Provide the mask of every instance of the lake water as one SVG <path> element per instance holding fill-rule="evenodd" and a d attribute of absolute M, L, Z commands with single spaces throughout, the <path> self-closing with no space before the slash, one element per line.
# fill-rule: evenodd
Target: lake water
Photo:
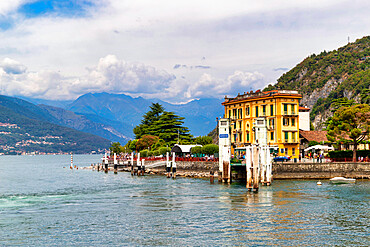
<path fill-rule="evenodd" d="M 369 206 L 370 182 L 360 180 L 354 185 L 332 185 L 323 180 L 323 186 L 317 186 L 315 181 L 274 181 L 271 187 L 261 187 L 258 193 L 247 192 L 243 184 L 224 185 L 216 183 L 211 185 L 208 180 L 183 178 L 170 179 L 160 176 L 133 177 L 128 173 L 113 174 L 87 170 L 69 170 L 70 156 L 66 155 L 55 156 L 0 156 L 0 245 L 37 246 L 268 246 L 369 246 L 370 228 Z M 74 163 L 80 167 L 99 162 L 101 157 L 96 155 L 74 155 Z"/>

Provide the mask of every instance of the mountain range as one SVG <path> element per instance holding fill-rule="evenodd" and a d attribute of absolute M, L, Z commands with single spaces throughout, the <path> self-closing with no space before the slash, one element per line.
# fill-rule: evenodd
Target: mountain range
<path fill-rule="evenodd" d="M 27 98 L 23 97 L 19 98 L 3 96 L 0 105 L 6 107 L 10 110 L 27 118 L 49 123 L 50 124 L 87 133 L 104 138 L 105 148 L 109 147 L 108 142 L 119 142 L 123 144 L 129 140 L 134 138 L 133 128 L 140 123 L 143 115 L 149 110 L 152 103 L 159 103 L 164 107 L 166 111 L 172 111 L 176 114 L 184 118 L 184 126 L 188 127 L 194 136 L 207 135 L 216 125 L 216 117 L 223 116 L 223 108 L 221 104 L 222 100 L 218 99 L 204 99 L 194 100 L 185 104 L 173 104 L 156 99 L 149 100 L 141 97 L 136 98 L 123 94 L 95 93 L 89 93 L 79 97 L 74 101 L 57 101 Z M 15 123 L 18 121 L 4 121 Z M 48 133 L 46 129 L 44 133 Z"/>
<path fill-rule="evenodd" d="M 281 89 L 298 90 L 303 96 L 300 103 L 311 108 L 310 117 L 316 129 L 325 129 L 324 123 L 329 117 L 333 115 L 332 103 L 337 99 L 346 97 L 349 100 L 359 103 L 370 103 L 370 36 L 366 36 L 333 51 L 324 51 L 317 55 L 313 54 L 305 59 L 289 71 L 284 74 L 280 77 L 275 85 L 270 85 L 263 90 Z"/>

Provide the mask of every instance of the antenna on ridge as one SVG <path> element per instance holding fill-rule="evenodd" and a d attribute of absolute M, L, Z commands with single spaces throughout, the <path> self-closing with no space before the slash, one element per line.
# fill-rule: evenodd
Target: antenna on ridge
<path fill-rule="evenodd" d="M 350 42 L 350 37 L 348 35 L 348 45 Z"/>

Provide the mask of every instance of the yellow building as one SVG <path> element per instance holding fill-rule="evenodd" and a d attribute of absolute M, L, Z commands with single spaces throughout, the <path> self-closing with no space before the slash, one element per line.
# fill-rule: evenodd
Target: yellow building
<path fill-rule="evenodd" d="M 256 144 L 256 138 L 258 143 L 265 143 L 271 147 L 277 147 L 279 156 L 289 156 L 292 158 L 299 158 L 299 124 L 298 117 L 299 101 L 302 97 L 297 91 L 283 90 L 276 90 L 265 92 L 258 90 L 255 92 L 252 91 L 238 96 L 234 98 L 229 98 L 225 97 L 225 101 L 222 103 L 225 107 L 225 118 L 230 118 L 231 128 L 231 143 L 233 148 L 244 147 L 252 144 Z M 257 133 L 260 129 L 256 123 L 266 124 L 263 135 L 258 134 L 257 139 Z M 260 139 L 262 135 L 263 140 Z"/>

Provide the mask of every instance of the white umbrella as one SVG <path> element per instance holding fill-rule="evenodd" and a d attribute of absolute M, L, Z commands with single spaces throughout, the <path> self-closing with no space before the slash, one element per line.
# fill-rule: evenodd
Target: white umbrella
<path fill-rule="evenodd" d="M 334 150 L 334 148 L 332 147 L 321 145 L 314 145 L 316 146 L 312 146 L 308 148 L 304 149 L 304 151 L 308 151 L 312 149 L 319 150 Z"/>

